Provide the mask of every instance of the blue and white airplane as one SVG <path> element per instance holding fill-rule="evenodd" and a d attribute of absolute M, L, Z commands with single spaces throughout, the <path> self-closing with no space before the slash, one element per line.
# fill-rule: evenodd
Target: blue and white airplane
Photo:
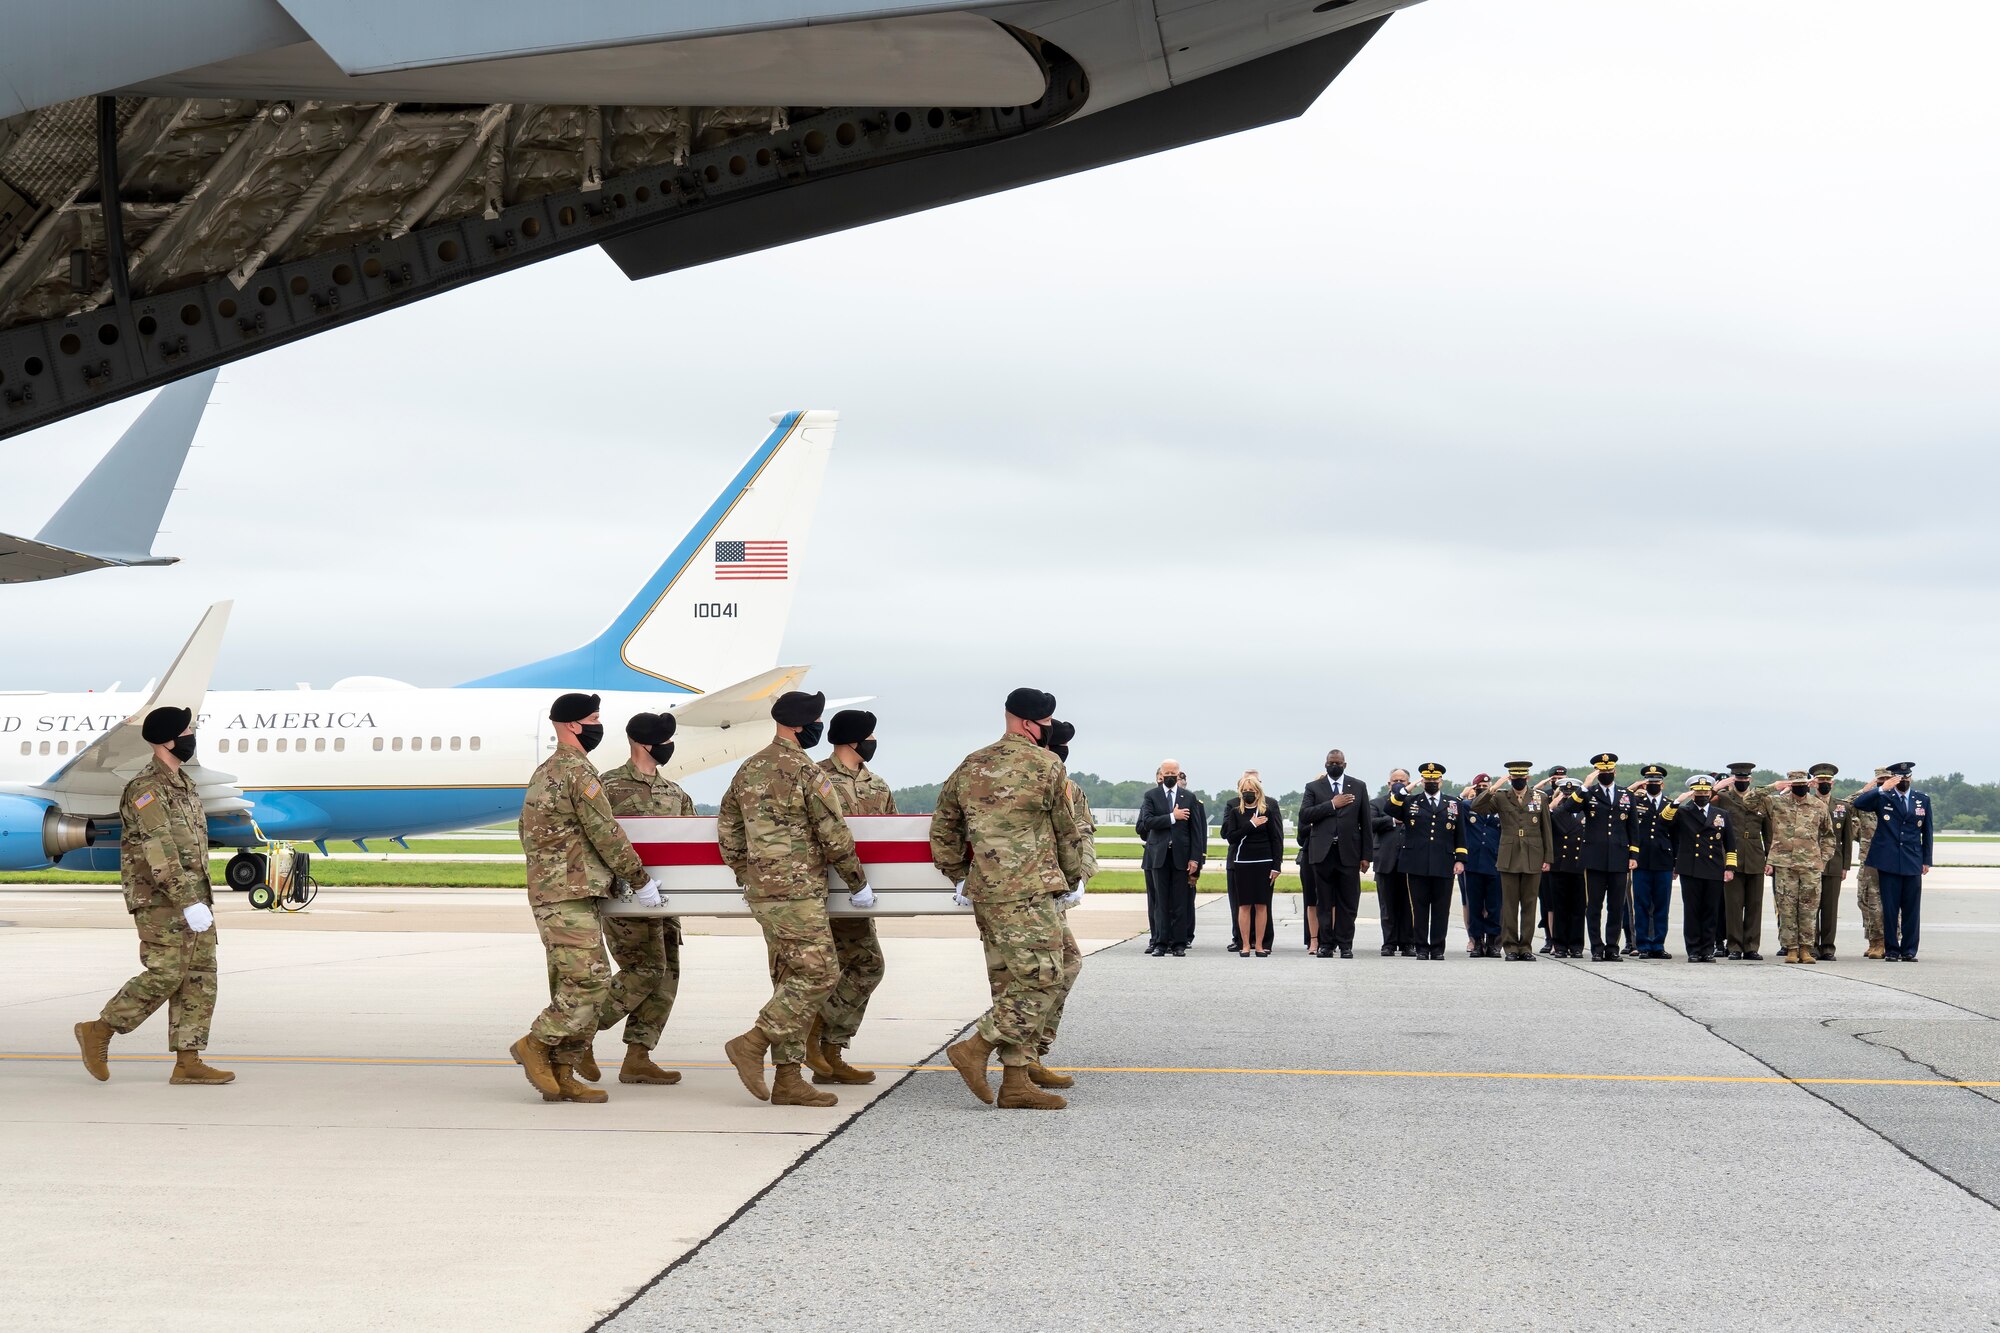
<path fill-rule="evenodd" d="M 249 848 L 270 841 L 389 838 L 466 828 L 517 816 L 529 774 L 555 745 L 547 708 L 556 694 L 573 690 L 601 693 L 608 746 L 622 751 L 622 725 L 637 711 L 673 711 L 679 722 L 669 775 L 682 776 L 744 757 L 771 739 L 770 701 L 801 683 L 810 668 L 776 663 L 838 418 L 833 411 L 795 411 L 773 419 L 777 425 L 646 584 L 599 636 L 570 652 L 445 689 L 423 689 L 377 677 L 347 678 L 324 690 L 209 691 L 230 604 L 212 606 L 164 678 L 146 691 L 71 694 L 0 693 L 0 869 L 111 869 L 117 866 L 117 812 L 122 787 L 151 757 L 137 724 L 155 706 L 191 707 L 198 715 L 199 754 L 187 770 L 198 786 L 215 845 Z M 240 889 L 262 880 L 253 861 L 238 857 L 228 877 Z"/>

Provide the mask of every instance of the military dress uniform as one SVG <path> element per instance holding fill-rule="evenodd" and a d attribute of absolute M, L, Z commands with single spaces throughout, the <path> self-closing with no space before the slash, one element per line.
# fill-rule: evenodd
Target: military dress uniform
<path fill-rule="evenodd" d="M 1447 937 L 1454 875 L 1467 856 L 1463 834 L 1461 800 L 1444 792 L 1418 788 L 1389 793 L 1388 808 L 1404 830 L 1398 861 L 1409 903 L 1410 944 L 1416 958 L 1442 960 Z M 1437 783 L 1446 771 L 1439 764 L 1420 765 L 1419 773 L 1426 785 Z"/>
<path fill-rule="evenodd" d="M 636 974 L 611 975 L 601 908 L 619 880 L 642 885 L 649 879 L 629 839 L 618 825 L 600 775 L 581 750 L 561 744 L 534 772 L 525 795 L 519 830 L 526 860 L 527 894 L 544 949 L 552 987 L 551 1004 L 534 1020 L 529 1036 L 550 1047 L 549 1064 L 569 1070 L 590 1062 L 590 1044 L 601 1024 L 638 1009 L 651 991 L 651 982 Z"/>
<path fill-rule="evenodd" d="M 1725 935 L 1729 954 L 1755 960 L 1760 957 L 1764 888 L 1771 831 L 1771 798 L 1769 793 L 1753 788 L 1739 792 L 1731 782 L 1717 789 L 1712 800 L 1727 814 L 1735 840 L 1738 858 L 1737 875 L 1723 889 Z M 1734 776 L 1747 777 L 1755 766 L 1736 762 L 1728 767 Z"/>
<path fill-rule="evenodd" d="M 1835 837 L 1828 805 L 1810 790 L 1808 776 L 1804 770 L 1793 770 L 1787 784 L 1807 787 L 1803 794 L 1784 793 L 1770 803 L 1771 844 L 1766 858 L 1772 873 L 1780 942 L 1789 963 L 1817 961 L 1812 949 L 1815 942 L 1821 882 L 1824 869 L 1832 853 Z"/>
<path fill-rule="evenodd" d="M 1600 779 L 1572 792 L 1571 798 L 1583 815 L 1583 863 L 1586 880 L 1585 917 L 1592 957 L 1601 961 L 1620 961 L 1620 933 L 1625 924 L 1630 868 L 1639 851 L 1631 830 L 1632 794 Z M 1615 775 L 1616 755 L 1600 754 L 1591 762 L 1599 775 Z"/>
<path fill-rule="evenodd" d="M 1741 875 L 1733 826 L 1726 812 L 1712 801 L 1667 806 L 1661 813 L 1671 829 L 1675 853 L 1675 867 L 1682 883 L 1684 940 L 1689 962 L 1712 962 L 1722 942 L 1714 935 L 1714 905 L 1722 896 L 1727 874 Z M 1706 795 L 1706 787 L 1696 789 Z"/>
<path fill-rule="evenodd" d="M 1835 957 L 1840 899 L 1845 876 L 1852 865 L 1853 823 L 1856 816 L 1849 799 L 1836 795 L 1830 790 L 1819 798 L 1827 804 L 1834 835 L 1834 847 L 1822 871 L 1813 942 L 1816 954 L 1821 960 L 1832 961 Z M 1818 764 L 1808 770 L 1814 779 L 1830 780 L 1838 774 L 1838 768 L 1831 764 Z"/>
<path fill-rule="evenodd" d="M 1066 988 L 1065 930 L 1058 900 L 1087 875 L 1080 849 L 1081 834 L 1067 776 L 1059 759 L 1020 734 L 1010 733 L 966 757 L 943 784 L 929 831 L 933 864 L 971 900 L 983 943 L 1005 971 L 1003 989 L 977 1024 L 975 1045 L 952 1059 L 975 1093 L 992 1100 L 983 1073 L 986 1054 L 996 1049 L 1009 1075 L 1035 1062 L 1056 1031 L 1051 1019 Z M 965 1055 L 977 1056 L 978 1082 L 970 1065 L 959 1063 Z"/>
<path fill-rule="evenodd" d="M 850 1045 L 864 1017 L 870 997 L 885 976 L 885 956 L 872 918 L 850 917 L 831 921 L 830 928 L 840 974 L 837 984 L 820 1008 L 820 1039 L 829 1045 L 844 1049 Z M 859 770 L 849 770 L 833 755 L 818 763 L 833 787 L 844 815 L 893 815 L 897 813 L 890 787 L 864 763 Z M 815 1070 L 816 1081 L 824 1076 Z"/>
<path fill-rule="evenodd" d="M 1472 801 L 1473 811 L 1497 817 L 1500 827 L 1500 841 L 1496 859 L 1502 894 L 1500 926 L 1501 949 L 1508 960 L 1534 961 L 1533 943 L 1542 868 L 1548 862 L 1552 839 L 1546 802 L 1539 790 L 1529 786 L 1516 791 L 1510 782 L 1490 787 Z M 1518 760 L 1505 765 L 1511 778 L 1526 778 L 1532 766 Z"/>
<path fill-rule="evenodd" d="M 1867 855 L 1867 863 L 1878 871 L 1882 908 L 1885 957 L 1891 961 L 1916 961 L 1919 944 L 1921 897 L 1924 872 L 1933 864 L 1933 805 L 1927 793 L 1870 787 L 1854 797 L 1854 807 L 1874 812 L 1879 818 Z M 1890 765 L 1890 772 L 1907 777 L 1911 764 Z"/>
<path fill-rule="evenodd" d="M 133 1031 L 163 1004 L 168 1006 L 168 1050 L 179 1053 L 206 1049 L 217 995 L 217 928 L 194 932 L 182 912 L 196 902 L 213 908 L 205 817 L 195 785 L 184 770 L 173 770 L 156 758 L 125 786 L 120 802 L 122 887 L 125 904 L 138 933 L 143 972 L 129 980 L 103 1009 L 99 1020 L 119 1035 Z"/>
<path fill-rule="evenodd" d="M 1576 787 L 1558 788 L 1550 797 L 1550 826 L 1552 834 L 1550 903 L 1554 919 L 1551 937 L 1556 957 L 1582 958 L 1585 941 L 1586 874 L 1584 861 L 1585 821 L 1582 801 L 1576 799 Z"/>
<path fill-rule="evenodd" d="M 810 1028 L 841 977 L 826 905 L 829 865 L 854 892 L 867 883 L 833 783 L 793 739 L 781 735 L 738 768 L 722 800 L 717 826 L 723 858 L 742 886 L 774 961 L 774 991 L 757 1016 L 755 1029 L 768 1042 L 773 1061 L 781 1067 L 805 1062 Z"/>
<path fill-rule="evenodd" d="M 1631 842 L 1637 849 L 1638 868 L 1631 872 L 1635 938 L 1640 957 L 1653 958 L 1672 957 L 1665 948 L 1675 867 L 1673 832 L 1666 815 L 1673 805 L 1665 793 L 1633 793 L 1630 817 Z M 1650 764 L 1641 772 L 1648 781 L 1664 781 L 1665 768 Z"/>
<path fill-rule="evenodd" d="M 612 915 L 604 919 L 605 936 L 620 979 L 630 973 L 642 998 L 627 1012 L 608 1004 L 599 1025 L 607 1028 L 625 1013 L 624 1043 L 651 1051 L 658 1045 L 677 998 L 682 938 L 679 921 L 669 918 Z M 645 775 L 630 761 L 603 774 L 603 789 L 615 817 L 690 817 L 696 815 L 695 803 L 678 784 L 657 771 Z"/>
<path fill-rule="evenodd" d="M 1473 956 L 1500 957 L 1502 890 L 1497 861 L 1502 838 L 1498 814 L 1482 814 L 1475 810 L 1471 801 L 1462 801 L 1463 833 L 1467 849 L 1461 885 L 1467 932 Z"/>
<path fill-rule="evenodd" d="M 1851 841 L 1849 852 L 1850 860 L 1857 861 L 1857 905 L 1862 916 L 1865 936 L 1868 942 L 1866 957 L 1880 959 L 1885 953 L 1879 874 L 1875 867 L 1867 863 L 1867 857 L 1878 823 L 1877 812 L 1856 807 L 1852 794 L 1848 799 Z M 1875 776 L 1878 780 L 1888 774 L 1886 769 L 1876 769 Z"/>

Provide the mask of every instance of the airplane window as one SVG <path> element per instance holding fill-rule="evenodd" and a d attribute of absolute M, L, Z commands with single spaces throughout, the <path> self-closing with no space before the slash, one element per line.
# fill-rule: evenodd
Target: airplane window
<path fill-rule="evenodd" d="M 267 738 L 258 738 L 256 745 L 257 752 L 262 753 L 267 752 L 269 743 Z"/>
<path fill-rule="evenodd" d="M 475 736 L 470 739 L 469 748 L 473 751 L 479 751 L 481 747 L 481 741 L 479 737 Z"/>
<path fill-rule="evenodd" d="M 284 754 L 287 750 L 287 738 L 278 738 L 276 742 L 276 751 Z"/>
<path fill-rule="evenodd" d="M 435 736 L 431 738 L 430 747 L 432 751 L 438 751 L 442 749 L 442 741 L 440 737 Z"/>
<path fill-rule="evenodd" d="M 45 756 L 51 754 L 51 743 L 45 740 L 40 743 L 40 748 L 39 753 Z"/>
<path fill-rule="evenodd" d="M 314 748 L 315 752 L 323 752 L 326 748 L 326 741 L 324 737 L 319 737 L 314 739 Z"/>
<path fill-rule="evenodd" d="M 410 746 L 413 751 L 420 751 L 423 747 L 423 741 L 421 737 L 412 737 L 410 741 Z"/>
<path fill-rule="evenodd" d="M 21 745 L 21 752 L 24 756 L 32 754 L 32 747 L 33 743 L 29 741 L 23 741 Z"/>
<path fill-rule="evenodd" d="M 450 750 L 455 752 L 460 750 L 461 746 L 461 737 L 454 736 L 450 738 L 449 746 Z"/>
<path fill-rule="evenodd" d="M 229 739 L 220 739 L 216 744 L 219 753 L 226 753 L 229 749 Z"/>
<path fill-rule="evenodd" d="M 68 753 L 68 741 L 63 741 L 57 743 L 57 755 L 64 755 Z"/>
<path fill-rule="evenodd" d="M 333 747 L 336 752 L 344 752 L 345 744 L 345 737 L 335 737 Z"/>
<path fill-rule="evenodd" d="M 392 739 L 391 749 L 396 752 L 401 752 L 403 748 L 403 739 L 399 736 Z"/>
<path fill-rule="evenodd" d="M 374 751 L 379 752 L 383 750 L 384 746 L 384 738 L 378 736 L 373 739 L 372 747 Z"/>
<path fill-rule="evenodd" d="M 306 751 L 307 747 L 306 737 L 298 737 L 295 743 L 295 749 L 302 753 Z"/>

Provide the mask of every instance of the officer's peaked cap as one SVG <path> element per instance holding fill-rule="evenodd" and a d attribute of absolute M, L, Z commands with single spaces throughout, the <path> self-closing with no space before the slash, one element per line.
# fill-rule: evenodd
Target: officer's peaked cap
<path fill-rule="evenodd" d="M 572 692 L 563 694 L 554 701 L 549 716 L 551 722 L 562 723 L 580 722 L 600 710 L 601 698 L 596 694 Z"/>
<path fill-rule="evenodd" d="M 1809 771 L 1810 775 L 1815 778 L 1825 777 L 1830 778 L 1837 775 L 1839 771 L 1838 766 L 1831 763 L 1817 763 L 1810 766 Z"/>
<path fill-rule="evenodd" d="M 1713 780 L 1710 775 L 1697 773 L 1689 776 L 1685 785 L 1690 790 L 1713 787 Z"/>
<path fill-rule="evenodd" d="M 1903 761 L 1888 766 L 1889 772 L 1900 777 L 1909 777 L 1914 771 L 1914 761 Z"/>
<path fill-rule="evenodd" d="M 142 722 L 142 735 L 149 744 L 168 744 L 186 731 L 193 715 L 190 709 L 167 706 L 152 709 Z"/>
<path fill-rule="evenodd" d="M 1641 776 L 1648 779 L 1664 779 L 1667 773 L 1666 767 L 1658 764 L 1649 764 L 1642 767 Z"/>
<path fill-rule="evenodd" d="M 825 696 L 823 692 L 809 694 L 799 691 L 788 691 L 775 701 L 771 709 L 771 717 L 782 726 L 803 727 L 820 718 L 824 710 Z"/>
<path fill-rule="evenodd" d="M 832 745 L 852 745 L 864 740 L 874 732 L 877 722 L 876 714 L 865 710 L 851 709 L 837 712 L 828 724 L 827 737 Z"/>
<path fill-rule="evenodd" d="M 1756 764 L 1748 762 L 1734 762 L 1727 765 L 1729 771 L 1738 777 L 1747 776 L 1754 772 Z"/>
<path fill-rule="evenodd" d="M 1531 761 L 1507 761 L 1503 766 L 1511 776 L 1524 776 L 1531 772 L 1533 766 Z"/>
<path fill-rule="evenodd" d="M 1051 718 L 1055 710 L 1057 701 L 1053 695 L 1044 691 L 1022 686 L 1010 692 L 1006 699 L 1005 710 L 1010 715 L 1026 721 L 1038 721 Z"/>
<path fill-rule="evenodd" d="M 1427 780 L 1442 778 L 1446 771 L 1443 765 L 1433 762 L 1419 764 L 1419 776 Z"/>
<path fill-rule="evenodd" d="M 671 713 L 666 714 L 643 712 L 634 715 L 626 724 L 625 733 L 629 740 L 649 746 L 663 743 L 671 739 L 677 729 L 677 721 Z"/>
<path fill-rule="evenodd" d="M 1593 756 L 1591 762 L 1596 768 L 1614 768 L 1618 761 L 1618 757 L 1615 753 L 1605 752 Z"/>

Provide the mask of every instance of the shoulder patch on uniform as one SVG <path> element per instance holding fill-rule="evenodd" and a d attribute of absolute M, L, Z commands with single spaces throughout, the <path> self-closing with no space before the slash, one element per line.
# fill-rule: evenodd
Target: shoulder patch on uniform
<path fill-rule="evenodd" d="M 149 791 L 136 799 L 134 803 L 135 810 L 144 809 L 156 799 L 157 793 Z"/>
<path fill-rule="evenodd" d="M 602 784 L 598 779 L 592 778 L 585 784 L 584 793 L 586 799 L 595 799 L 602 789 Z"/>
<path fill-rule="evenodd" d="M 830 780 L 823 775 L 818 778 L 817 785 L 818 794 L 824 799 L 830 799 L 833 795 L 833 787 Z"/>

